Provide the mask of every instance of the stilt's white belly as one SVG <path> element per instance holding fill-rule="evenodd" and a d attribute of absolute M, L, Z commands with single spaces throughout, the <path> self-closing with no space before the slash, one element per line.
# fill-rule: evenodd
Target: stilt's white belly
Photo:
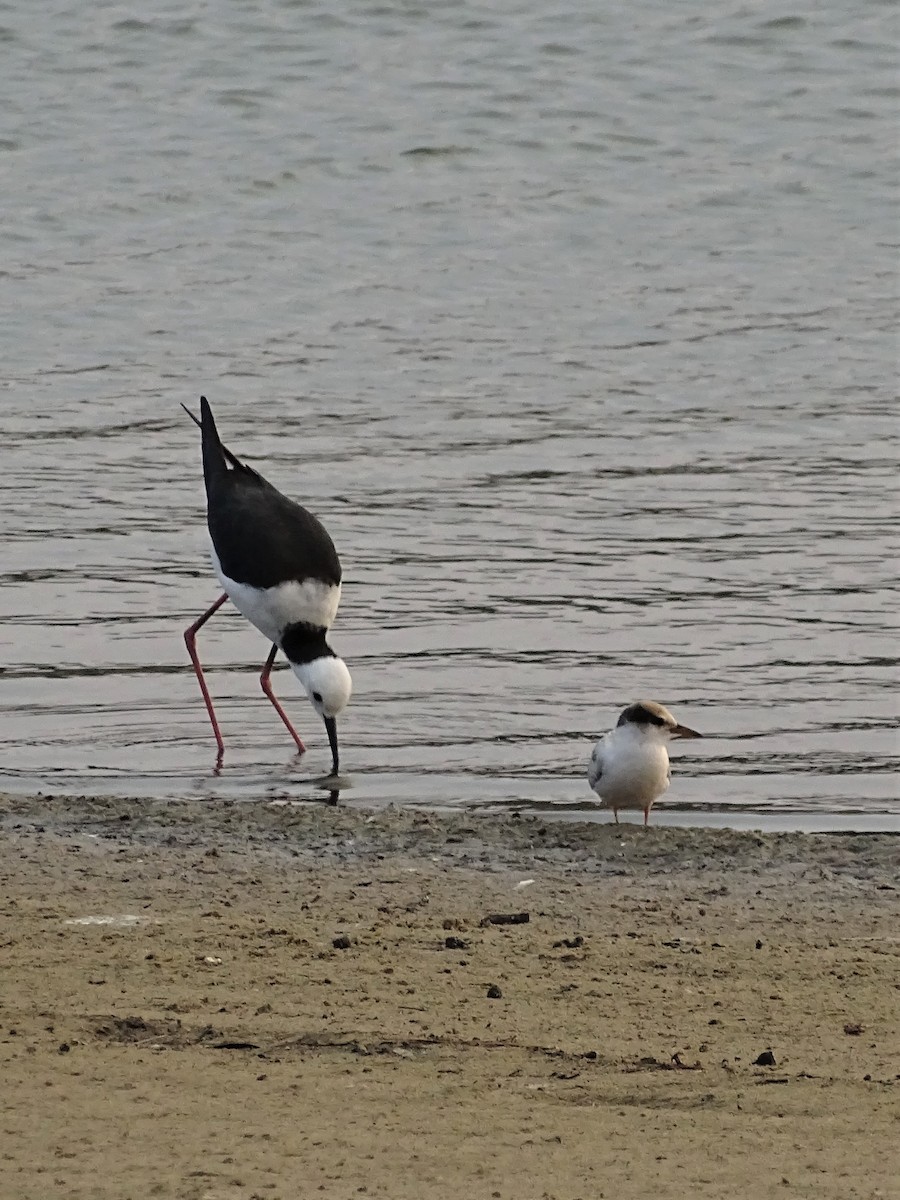
<path fill-rule="evenodd" d="M 239 611 L 271 642 L 280 644 L 282 634 L 288 625 L 301 622 L 315 627 L 327 629 L 332 625 L 339 605 L 341 590 L 340 584 L 332 585 L 316 579 L 286 582 L 267 589 L 260 589 L 234 581 L 224 574 L 214 548 L 212 554 L 213 565 L 223 589 Z"/>

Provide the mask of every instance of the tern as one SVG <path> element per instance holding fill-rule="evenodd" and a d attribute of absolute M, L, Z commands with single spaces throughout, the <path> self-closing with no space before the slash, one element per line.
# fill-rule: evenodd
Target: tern
<path fill-rule="evenodd" d="M 655 701 L 643 700 L 632 703 L 621 714 L 616 726 L 598 741 L 593 751 L 588 769 L 588 779 L 590 786 L 600 799 L 601 807 L 612 809 L 617 825 L 619 810 L 642 810 L 646 827 L 653 802 L 668 789 L 671 774 L 667 745 L 672 738 L 701 738 L 701 734 L 678 723 L 669 710 Z"/>
<path fill-rule="evenodd" d="M 196 648 L 196 633 L 228 599 L 273 644 L 260 676 L 260 684 L 302 754 L 306 749 L 272 689 L 270 677 L 277 651 L 283 651 L 315 711 L 323 719 L 332 752 L 334 777 L 339 773 L 339 756 L 336 719 L 350 700 L 352 688 L 350 672 L 325 639 L 335 617 L 341 596 L 341 565 L 331 538 L 319 520 L 299 504 L 286 497 L 221 443 L 207 397 L 200 397 L 201 417 L 182 407 L 201 430 L 202 457 L 213 567 L 224 592 L 183 635 L 212 724 L 221 762 L 224 744 Z"/>

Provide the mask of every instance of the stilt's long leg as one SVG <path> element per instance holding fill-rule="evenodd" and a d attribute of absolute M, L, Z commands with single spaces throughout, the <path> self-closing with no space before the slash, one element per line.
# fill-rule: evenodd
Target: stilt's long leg
<path fill-rule="evenodd" d="M 273 644 L 260 676 L 260 684 L 264 693 L 268 697 L 285 726 L 293 738 L 301 754 L 305 752 L 305 746 L 295 730 L 290 720 L 273 692 L 270 679 L 273 664 L 278 651 L 278 646 Z"/>
<path fill-rule="evenodd" d="M 206 706 L 218 747 L 218 756 L 220 761 L 224 753 L 224 744 L 196 649 L 196 635 L 199 630 L 227 600 L 227 594 L 222 594 L 204 614 L 184 632 L 184 640 L 194 668 Z"/>

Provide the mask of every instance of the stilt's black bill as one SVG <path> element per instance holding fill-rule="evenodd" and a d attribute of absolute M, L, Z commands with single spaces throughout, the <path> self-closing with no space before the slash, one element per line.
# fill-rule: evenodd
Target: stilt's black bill
<path fill-rule="evenodd" d="M 328 735 L 333 757 L 333 766 L 332 775 L 337 776 L 339 772 L 339 755 L 336 722 L 335 718 L 331 718 L 325 717 L 324 722 Z"/>

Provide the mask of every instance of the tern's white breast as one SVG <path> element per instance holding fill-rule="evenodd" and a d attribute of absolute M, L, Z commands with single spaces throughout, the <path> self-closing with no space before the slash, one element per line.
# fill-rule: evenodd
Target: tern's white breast
<path fill-rule="evenodd" d="M 666 747 L 651 737 L 632 735 L 625 728 L 612 731 L 600 741 L 595 749 L 589 774 L 591 785 L 605 807 L 643 809 L 651 804 L 669 787 L 669 760 Z"/>
<path fill-rule="evenodd" d="M 213 548 L 212 553 L 213 566 L 224 590 L 239 611 L 271 642 L 279 643 L 286 626 L 300 622 L 326 629 L 332 625 L 339 605 L 341 590 L 340 584 L 334 585 L 312 578 L 301 581 L 289 581 L 267 589 L 259 589 L 230 579 L 222 570 L 218 557 Z"/>

